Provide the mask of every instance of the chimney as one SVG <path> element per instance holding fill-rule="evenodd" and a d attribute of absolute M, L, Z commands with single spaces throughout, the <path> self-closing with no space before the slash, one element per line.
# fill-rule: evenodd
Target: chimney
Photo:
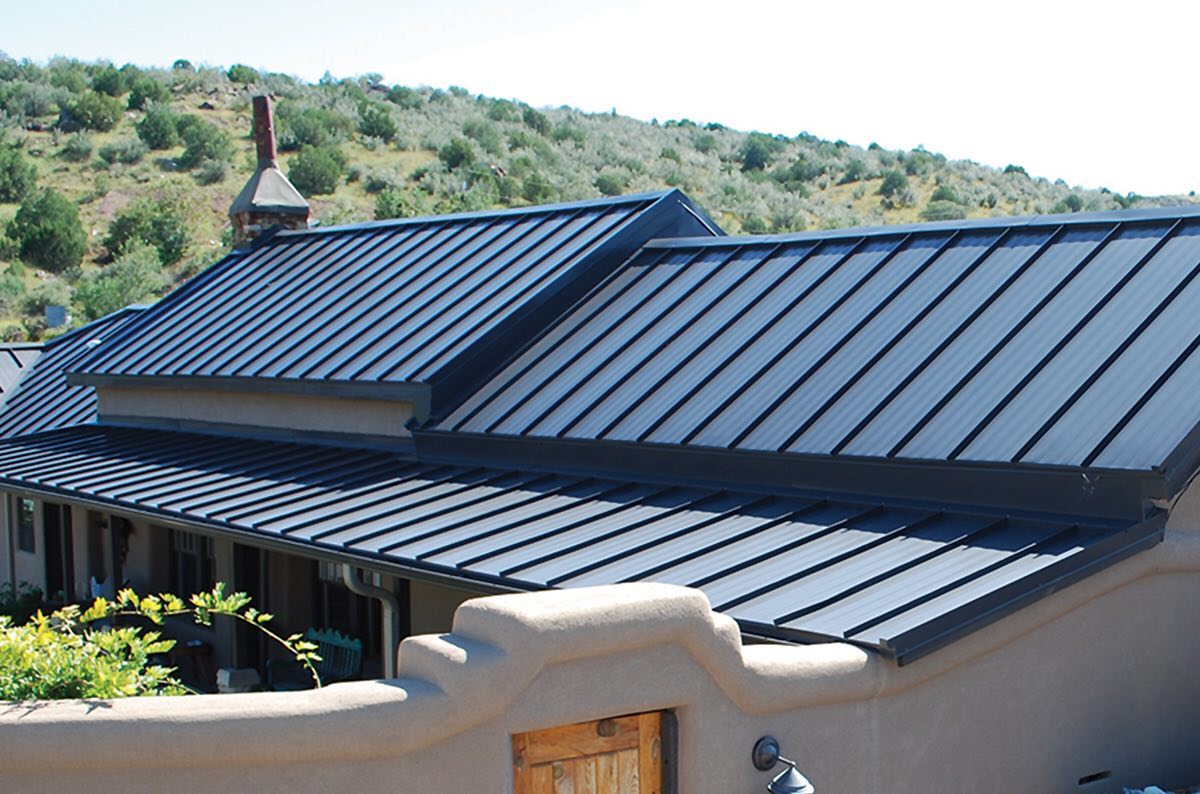
<path fill-rule="evenodd" d="M 266 96 L 253 96 L 254 131 L 257 155 L 257 167 L 255 173 L 231 205 L 229 212 L 234 232 L 234 246 L 241 246 L 252 241 L 268 229 L 279 226 L 289 229 L 306 229 L 308 223 L 309 205 L 278 167 L 275 137 L 270 99 Z"/>

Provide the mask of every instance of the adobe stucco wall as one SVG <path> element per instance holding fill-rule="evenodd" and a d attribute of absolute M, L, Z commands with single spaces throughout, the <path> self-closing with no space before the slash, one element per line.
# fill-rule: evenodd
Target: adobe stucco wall
<path fill-rule="evenodd" d="M 712 612 L 698 591 L 660 585 L 636 585 L 477 599 L 458 608 L 453 635 L 414 637 L 402 643 L 400 680 L 334 685 L 318 692 L 0 706 L 0 789 L 28 791 L 452 791 L 511 791 L 509 736 L 515 732 L 647 709 L 674 708 L 679 718 L 680 793 L 733 794 L 760 790 L 768 777 L 750 766 L 749 749 L 760 735 L 772 732 L 822 792 L 1020 792 L 1119 791 L 1122 785 L 1156 783 L 1167 786 L 1200 782 L 1200 674 L 1195 661 L 1200 657 L 1200 535 L 1175 530 L 1163 544 L 1033 605 L 902 669 L 851 646 L 741 646 L 734 624 Z M 1081 788 L 1080 776 L 1109 770 L 1112 777 Z"/>

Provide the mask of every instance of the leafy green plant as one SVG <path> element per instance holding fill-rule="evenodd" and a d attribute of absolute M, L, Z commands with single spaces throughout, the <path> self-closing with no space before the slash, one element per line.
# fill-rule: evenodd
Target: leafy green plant
<path fill-rule="evenodd" d="M 157 251 L 150 244 L 138 243 L 128 247 L 124 254 L 108 265 L 86 274 L 75 291 L 73 301 L 84 320 L 89 321 L 108 315 L 131 304 L 147 302 L 157 297 L 165 288 L 167 283 Z"/>
<path fill-rule="evenodd" d="M 138 136 L 150 149 L 159 150 L 171 149 L 179 144 L 179 132 L 178 128 L 179 116 L 166 105 L 155 103 L 148 106 L 145 115 L 136 125 L 136 129 Z"/>
<path fill-rule="evenodd" d="M 878 190 L 879 194 L 889 198 L 908 189 L 909 185 L 908 179 L 905 173 L 899 170 L 893 169 L 884 173 L 882 181 Z"/>
<path fill-rule="evenodd" d="M 371 103 L 364 106 L 360 112 L 357 128 L 360 133 L 371 138 L 377 138 L 389 143 L 395 140 L 398 131 L 398 127 L 388 108 L 378 103 Z"/>
<path fill-rule="evenodd" d="M 955 201 L 947 200 L 931 200 L 920 213 L 922 219 L 928 221 L 955 220 L 965 218 L 966 214 L 965 208 Z"/>
<path fill-rule="evenodd" d="M 754 171 L 764 169 L 775 155 L 783 149 L 783 142 L 776 137 L 752 131 L 745 139 L 739 152 L 743 171 Z"/>
<path fill-rule="evenodd" d="M 118 97 L 124 94 L 129 89 L 126 80 L 126 75 L 111 65 L 107 65 L 94 75 L 91 82 L 93 90 L 112 97 Z"/>
<path fill-rule="evenodd" d="M 412 217 L 418 214 L 418 208 L 410 194 L 393 187 L 387 187 L 379 192 L 376 198 L 374 214 L 375 219 L 380 220 Z"/>
<path fill-rule="evenodd" d="M 189 691 L 173 674 L 174 669 L 156 663 L 155 658 L 170 651 L 175 643 L 160 633 L 133 624 L 94 628 L 96 622 L 143 618 L 154 626 L 163 626 L 167 617 L 189 615 L 199 625 L 211 625 L 214 616 L 225 616 L 253 626 L 287 650 L 311 675 L 317 688 L 322 685 L 313 662 L 321 661 L 315 645 L 298 634 L 283 638 L 267 627 L 273 616 L 250 606 L 251 599 L 244 593 L 226 594 L 224 583 L 218 583 L 211 592 L 193 594 L 187 602 L 173 594 L 139 596 L 133 589 L 123 589 L 112 599 L 98 598 L 85 610 L 71 604 L 48 616 L 39 611 L 23 626 L 15 625 L 10 617 L 0 615 L 0 700 L 17 701 L 80 698 L 108 698 L 183 694 Z"/>
<path fill-rule="evenodd" d="M 259 74 L 255 69 L 243 64 L 235 64 L 228 69 L 227 76 L 230 82 L 242 84 L 256 83 L 259 79 Z"/>
<path fill-rule="evenodd" d="M 449 168 L 453 169 L 466 165 L 471 165 L 475 159 L 475 150 L 468 140 L 457 136 L 438 150 L 438 158 Z"/>
<path fill-rule="evenodd" d="M 221 160 L 226 161 L 232 156 L 233 150 L 232 141 L 227 133 L 212 123 L 193 115 L 183 115 L 177 125 L 184 144 L 184 149 L 178 161 L 183 168 L 190 169 L 195 167 L 205 160 Z"/>
<path fill-rule="evenodd" d="M 107 131 L 113 129 L 121 117 L 122 105 L 116 98 L 93 91 L 89 91 L 69 101 L 67 109 L 71 119 L 83 128 L 98 131 Z"/>
<path fill-rule="evenodd" d="M 63 158 L 73 162 L 85 162 L 90 159 L 93 152 L 93 145 L 90 137 L 85 133 L 80 132 L 69 136 L 63 148 L 62 153 Z"/>
<path fill-rule="evenodd" d="M 296 189 L 306 196 L 331 194 L 335 191 L 341 180 L 345 165 L 345 159 L 338 150 L 332 147 L 305 147 L 299 154 L 292 158 L 289 164 L 288 176 Z"/>
<path fill-rule="evenodd" d="M 182 201 L 169 197 L 144 197 L 133 202 L 120 212 L 111 223 L 103 244 L 113 256 L 121 256 L 138 244 L 145 244 L 153 247 L 163 265 L 170 265 L 182 259 L 187 250 L 189 239 L 186 209 Z"/>
<path fill-rule="evenodd" d="M 34 189 L 37 176 L 36 166 L 16 146 L 6 145 L 0 139 L 0 202 L 20 202 Z"/>
<path fill-rule="evenodd" d="M 109 164 L 119 163 L 128 164 L 134 164 L 140 161 L 149 150 L 145 143 L 137 139 L 127 139 L 109 143 L 101 146 L 97 153 L 100 159 Z"/>
<path fill-rule="evenodd" d="M 170 98 L 169 89 L 159 81 L 147 76 L 134 78 L 131 84 L 127 106 L 129 110 L 143 110 L 151 103 L 166 103 Z"/>
<path fill-rule="evenodd" d="M 8 235 L 18 244 L 20 257 L 30 264 L 55 273 L 63 273 L 78 267 L 87 248 L 87 238 L 80 222 L 76 206 L 56 192 L 48 188 L 25 199 L 8 228 Z"/>

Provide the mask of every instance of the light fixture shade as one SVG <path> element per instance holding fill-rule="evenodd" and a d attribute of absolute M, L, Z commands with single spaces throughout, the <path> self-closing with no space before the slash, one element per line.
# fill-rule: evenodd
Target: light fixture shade
<path fill-rule="evenodd" d="M 787 764 L 786 769 L 773 779 L 767 786 L 767 791 L 773 794 L 814 794 L 815 790 L 811 783 L 791 764 Z"/>

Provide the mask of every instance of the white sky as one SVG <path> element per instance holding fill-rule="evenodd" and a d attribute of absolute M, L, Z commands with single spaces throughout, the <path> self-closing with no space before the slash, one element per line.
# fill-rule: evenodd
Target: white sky
<path fill-rule="evenodd" d="M 545 105 L 565 105 L 661 120 L 683 117 L 792 136 L 801 131 L 864 145 L 874 140 L 889 148 L 925 148 L 993 165 L 1021 164 L 1033 175 L 1064 179 L 1071 184 L 1150 194 L 1200 191 L 1200 149 L 1196 140 L 1200 108 L 1195 93 L 1200 3 L 1144 1 L 1030 2 L 823 2 L 762 0 L 743 2 L 476 0 L 430 2 L 205 0 L 182 3 L 157 0 L 59 0 L 37 3 L 0 0 L 0 51 L 41 61 L 53 55 L 163 65 L 179 58 L 220 65 L 242 62 L 315 80 L 327 69 L 338 77 L 377 71 L 389 82 L 448 86 Z"/>

